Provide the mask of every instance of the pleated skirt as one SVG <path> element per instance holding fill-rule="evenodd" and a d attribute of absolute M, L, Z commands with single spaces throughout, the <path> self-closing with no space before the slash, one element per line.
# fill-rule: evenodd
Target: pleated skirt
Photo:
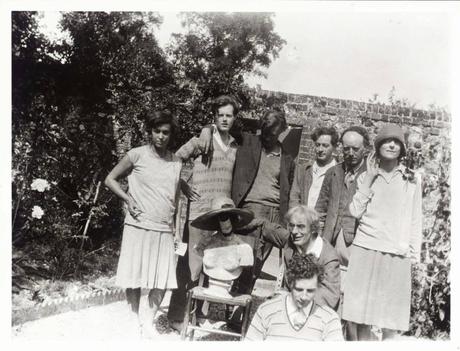
<path fill-rule="evenodd" d="M 120 255 L 118 263 L 116 279 L 116 285 L 125 288 L 144 288 L 173 289 L 177 288 L 176 271 L 176 264 L 175 260 L 173 235 L 169 232 L 162 232 L 140 228 L 135 226 L 125 224 L 123 234 Z"/>
<path fill-rule="evenodd" d="M 350 252 L 350 259 L 344 289 L 342 319 L 358 323 L 396 330 L 407 331 L 409 327 L 411 296 L 411 266 L 410 259 L 405 257 L 363 248 L 352 244 Z"/>

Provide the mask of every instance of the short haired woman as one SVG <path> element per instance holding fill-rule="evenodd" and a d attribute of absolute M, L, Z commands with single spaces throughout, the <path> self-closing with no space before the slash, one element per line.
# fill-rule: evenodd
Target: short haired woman
<path fill-rule="evenodd" d="M 152 323 L 167 289 L 173 289 L 177 288 L 174 254 L 174 217 L 179 179 L 182 163 L 169 149 L 175 140 L 178 129 L 177 121 L 169 111 L 152 111 L 147 114 L 146 121 L 146 127 L 150 140 L 149 144 L 131 149 L 113 169 L 105 179 L 105 185 L 124 201 L 127 205 L 127 209 L 116 279 L 116 285 L 125 288 L 127 299 L 135 318 L 140 324 L 139 315 L 139 308 L 141 288 L 151 289 L 148 298 Z M 120 185 L 118 179 L 127 175 L 129 189 L 126 193 Z"/>
<path fill-rule="evenodd" d="M 411 296 L 411 262 L 419 261 L 422 233 L 422 193 L 420 177 L 399 162 L 405 154 L 405 146 L 404 133 L 398 125 L 388 124 L 380 130 L 374 142 L 375 152 L 368 156 L 367 170 L 359 176 L 357 190 L 350 205 L 350 213 L 359 220 L 356 235 L 350 250 L 350 258 L 347 276 L 344 286 L 343 319 L 356 324 L 356 334 L 354 338 L 360 340 L 370 340 L 379 338 L 380 333 L 372 333 L 377 328 L 382 330 L 382 339 L 388 339 L 394 336 L 396 331 L 407 331 L 409 327 Z"/>

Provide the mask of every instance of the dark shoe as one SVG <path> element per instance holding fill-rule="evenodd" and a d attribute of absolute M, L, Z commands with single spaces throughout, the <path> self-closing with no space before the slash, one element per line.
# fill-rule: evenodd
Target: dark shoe
<path fill-rule="evenodd" d="M 183 326 L 183 321 L 169 321 L 169 324 L 170 328 L 180 333 L 182 332 Z"/>
<path fill-rule="evenodd" d="M 237 333 L 241 333 L 242 329 L 242 323 L 230 320 L 228 322 L 227 320 L 226 327 L 231 331 Z"/>

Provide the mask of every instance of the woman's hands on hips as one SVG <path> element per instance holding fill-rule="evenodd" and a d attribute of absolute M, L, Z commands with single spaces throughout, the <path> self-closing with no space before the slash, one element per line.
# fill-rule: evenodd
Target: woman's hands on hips
<path fill-rule="evenodd" d="M 139 207 L 135 200 L 130 196 L 127 202 L 129 212 L 133 218 L 137 218 L 141 213 L 142 212 Z"/>

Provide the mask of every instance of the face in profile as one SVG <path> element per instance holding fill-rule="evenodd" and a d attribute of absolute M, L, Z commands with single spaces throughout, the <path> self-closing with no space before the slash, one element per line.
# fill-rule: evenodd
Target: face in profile
<path fill-rule="evenodd" d="M 400 155 L 402 146 L 398 140 L 394 138 L 384 140 L 382 144 L 380 146 L 378 151 L 379 157 L 382 160 L 390 161 L 397 160 L 399 160 L 398 159 Z"/>
<path fill-rule="evenodd" d="M 312 278 L 308 279 L 299 279 L 295 281 L 291 289 L 291 295 L 295 304 L 299 309 L 307 307 L 309 303 L 313 300 L 318 286 L 318 278 L 315 274 Z"/>
<path fill-rule="evenodd" d="M 320 165 L 324 165 L 329 163 L 332 159 L 334 150 L 336 148 L 332 145 L 331 141 L 332 139 L 331 135 L 327 135 L 323 134 L 324 135 L 319 136 L 315 143 L 315 146 L 316 160 Z"/>
<path fill-rule="evenodd" d="M 358 133 L 354 131 L 349 131 L 344 134 L 342 138 L 343 150 L 343 155 L 345 164 L 349 167 L 355 167 L 359 165 L 362 161 L 364 157 L 365 149 L 364 144 L 364 140 L 363 136 Z"/>
<path fill-rule="evenodd" d="M 231 104 L 227 104 L 229 105 L 222 106 L 218 108 L 215 118 L 215 124 L 217 128 L 220 132 L 229 132 L 234 123 L 235 119 L 233 106 Z"/>
<path fill-rule="evenodd" d="M 153 146 L 157 149 L 162 150 L 166 149 L 168 145 L 171 138 L 171 125 L 169 124 L 162 124 L 153 128 L 152 129 L 151 134 L 152 142 Z"/>
<path fill-rule="evenodd" d="M 311 227 L 304 215 L 301 213 L 297 213 L 295 212 L 289 220 L 288 227 L 290 234 L 290 238 L 293 244 L 300 247 L 305 247 L 309 242 L 312 236 Z"/>

